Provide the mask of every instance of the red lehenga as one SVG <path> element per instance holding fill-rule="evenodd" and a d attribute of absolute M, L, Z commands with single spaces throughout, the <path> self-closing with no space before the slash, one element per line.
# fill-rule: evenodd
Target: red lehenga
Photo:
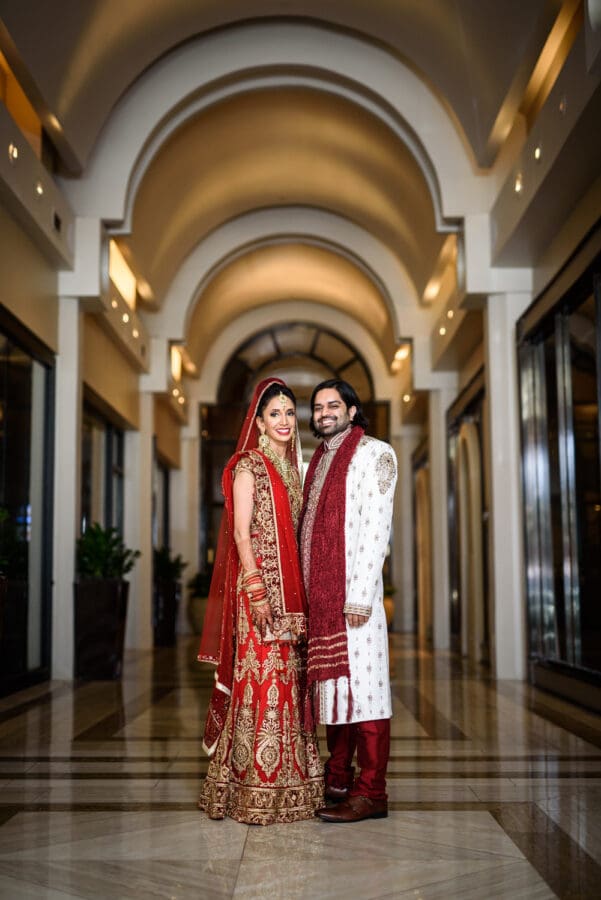
<path fill-rule="evenodd" d="M 258 386 L 236 452 L 227 465 L 223 477 L 225 507 L 206 621 L 198 659 L 217 663 L 216 681 L 206 722 L 204 748 L 212 756 L 198 804 L 211 818 L 220 819 L 227 815 L 246 824 L 263 824 L 291 822 L 314 817 L 315 810 L 323 805 L 323 773 L 315 734 L 303 731 L 303 714 L 306 676 L 306 604 L 298 556 L 296 529 L 302 500 L 301 487 L 294 453 L 284 481 L 272 461 L 252 444 L 256 436 L 255 411 L 263 390 L 277 379 L 271 379 Z M 232 536 L 233 514 L 232 486 L 235 473 L 244 467 L 253 473 L 255 490 L 251 535 L 254 553 L 267 591 L 274 619 L 273 629 L 262 639 L 252 622 L 248 597 L 241 587 L 240 568 Z"/>

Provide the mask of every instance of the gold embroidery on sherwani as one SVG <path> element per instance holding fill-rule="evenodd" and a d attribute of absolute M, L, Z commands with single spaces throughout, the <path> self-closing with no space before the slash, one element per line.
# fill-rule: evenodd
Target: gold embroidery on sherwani
<path fill-rule="evenodd" d="M 387 492 L 396 475 L 396 471 L 394 462 L 391 453 L 387 452 L 380 455 L 376 464 L 376 473 L 379 491 L 382 495 Z"/>

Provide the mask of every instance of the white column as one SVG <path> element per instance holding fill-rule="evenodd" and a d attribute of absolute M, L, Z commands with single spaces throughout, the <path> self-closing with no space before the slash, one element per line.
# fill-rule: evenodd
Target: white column
<path fill-rule="evenodd" d="M 395 502 L 393 548 L 395 564 L 393 569 L 395 590 L 394 599 L 394 618 L 393 627 L 396 632 L 412 632 L 416 627 L 414 611 L 415 597 L 414 560 L 415 525 L 413 509 L 413 488 L 412 455 L 422 435 L 422 429 L 416 426 L 404 426 L 399 435 L 394 437 L 392 441 L 398 459 L 398 478 Z"/>
<path fill-rule="evenodd" d="M 432 567 L 433 625 L 433 644 L 435 649 L 447 649 L 450 644 L 450 618 L 448 532 L 447 438 L 446 411 L 456 395 L 455 388 L 442 388 L 430 391 L 429 398 L 429 455 Z"/>
<path fill-rule="evenodd" d="M 488 417 L 491 479 L 490 540 L 490 565 L 489 588 L 492 595 L 493 621 L 491 625 L 491 646 L 496 677 L 501 678 L 524 679 L 526 663 L 525 636 L 525 607 L 523 565 L 523 539 L 520 472 L 520 435 L 515 322 L 532 300 L 529 293 L 512 293 L 488 296 L 485 320 L 486 387 L 489 404 Z"/>
<path fill-rule="evenodd" d="M 55 373 L 55 403 L 53 565 L 52 649 L 52 678 L 69 679 L 73 677 L 74 627 L 73 604 L 73 585 L 75 574 L 75 543 L 79 533 L 81 398 L 80 358 L 81 348 L 80 314 L 78 301 L 74 298 L 60 297 L 58 313 L 58 351 Z"/>
<path fill-rule="evenodd" d="M 181 468 L 172 473 L 170 518 L 172 551 L 181 554 L 188 564 L 183 577 L 184 585 L 199 569 L 199 515 L 200 493 L 199 440 L 196 428 L 192 429 L 187 428 L 182 430 L 181 439 Z M 186 591 L 184 590 L 179 612 L 178 631 L 183 633 L 189 631 L 185 611 Z"/>
<path fill-rule="evenodd" d="M 133 570 L 127 577 L 130 583 L 130 589 L 126 628 L 126 648 L 151 648 L 153 644 L 152 623 L 152 490 L 154 413 L 153 394 L 142 391 L 139 395 L 140 421 L 139 430 L 125 432 L 125 490 L 124 539 L 128 547 L 141 550 L 142 555 L 137 561 Z"/>

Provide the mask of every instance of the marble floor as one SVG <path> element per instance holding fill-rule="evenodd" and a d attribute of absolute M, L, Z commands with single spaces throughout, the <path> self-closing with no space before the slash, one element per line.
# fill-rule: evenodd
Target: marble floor
<path fill-rule="evenodd" d="M 394 707 L 392 753 L 389 771 L 390 817 L 341 826 L 315 821 L 264 828 L 208 819 L 195 808 L 199 782 L 207 768 L 199 744 L 212 675 L 194 662 L 195 641 L 182 638 L 177 648 L 129 654 L 121 683 L 45 683 L 0 700 L 0 898 L 99 898 L 325 898 L 489 899 L 601 898 L 601 723 L 597 717 L 518 682 L 493 683 L 485 674 L 470 671 L 451 655 L 419 651 L 409 637 L 393 635 L 391 640 Z"/>

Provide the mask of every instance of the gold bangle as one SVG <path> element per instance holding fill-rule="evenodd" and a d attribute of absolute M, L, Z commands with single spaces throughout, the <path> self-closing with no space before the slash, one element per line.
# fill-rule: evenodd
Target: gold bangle
<path fill-rule="evenodd" d="M 258 568 L 254 568 L 256 569 L 245 571 L 243 574 L 243 581 L 246 581 L 249 577 L 253 575 L 260 574 L 260 570 Z"/>

